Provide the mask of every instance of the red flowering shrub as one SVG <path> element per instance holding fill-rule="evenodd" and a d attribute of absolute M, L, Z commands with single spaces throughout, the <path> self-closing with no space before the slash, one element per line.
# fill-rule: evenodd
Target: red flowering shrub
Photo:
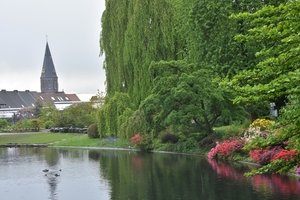
<path fill-rule="evenodd" d="M 141 136 L 139 132 L 138 134 L 137 134 L 132 137 L 131 138 L 130 140 L 133 145 L 138 144 L 141 140 Z"/>
<path fill-rule="evenodd" d="M 298 153 L 294 150 L 283 150 L 281 151 L 272 158 L 272 161 L 281 159 L 286 161 L 292 159 L 294 159 L 297 155 Z"/>
<path fill-rule="evenodd" d="M 270 163 L 274 156 L 278 154 L 278 153 L 282 151 L 282 148 L 279 146 L 275 146 L 277 147 L 264 149 L 256 150 L 251 150 L 249 153 L 252 160 L 257 162 L 258 164 L 265 165 Z"/>
<path fill-rule="evenodd" d="M 139 133 L 135 135 L 130 139 L 131 141 L 131 142 L 134 146 L 142 151 L 148 151 L 152 149 L 152 142 L 151 137 L 146 135 L 142 135 Z"/>
<path fill-rule="evenodd" d="M 208 154 L 208 158 L 210 159 L 217 156 L 223 158 L 225 158 L 231 156 L 236 152 L 242 150 L 242 149 L 244 146 L 244 140 L 238 140 L 234 138 L 230 138 L 230 139 L 223 141 L 223 142 L 221 145 L 218 141 L 216 144 L 216 147 L 211 149 L 211 150 Z"/>

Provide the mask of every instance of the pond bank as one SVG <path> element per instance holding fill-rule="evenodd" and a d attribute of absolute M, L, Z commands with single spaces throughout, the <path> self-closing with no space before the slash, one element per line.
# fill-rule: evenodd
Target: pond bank
<path fill-rule="evenodd" d="M 4 144 L 0 145 L 0 147 L 5 148 L 25 148 L 23 147 L 27 148 L 28 147 L 35 148 L 39 147 L 37 148 L 43 148 L 48 147 L 48 144 L 26 144 L 28 143 L 24 144 L 12 143 L 6 143 L 8 144 Z"/>

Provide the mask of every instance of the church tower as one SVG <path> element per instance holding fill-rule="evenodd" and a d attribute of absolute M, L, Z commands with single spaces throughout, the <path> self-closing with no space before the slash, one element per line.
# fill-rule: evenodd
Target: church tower
<path fill-rule="evenodd" d="M 54 93 L 58 92 L 58 80 L 52 58 L 49 47 L 48 42 L 46 43 L 46 47 L 44 59 L 42 71 L 40 79 L 41 88 L 41 92 L 44 93 Z"/>

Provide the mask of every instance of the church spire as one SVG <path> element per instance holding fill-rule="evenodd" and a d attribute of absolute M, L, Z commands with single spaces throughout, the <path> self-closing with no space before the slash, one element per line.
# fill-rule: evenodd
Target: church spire
<path fill-rule="evenodd" d="M 58 92 L 58 78 L 56 74 L 55 68 L 53 62 L 48 42 L 46 42 L 46 47 L 43 65 L 41 76 L 40 78 L 41 82 L 41 92 L 48 93 L 53 93 Z"/>

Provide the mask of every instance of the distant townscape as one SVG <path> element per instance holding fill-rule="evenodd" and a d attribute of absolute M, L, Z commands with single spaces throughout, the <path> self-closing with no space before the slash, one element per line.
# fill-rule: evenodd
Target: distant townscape
<path fill-rule="evenodd" d="M 36 106 L 37 102 L 44 106 L 48 104 L 53 105 L 59 110 L 63 110 L 64 108 L 80 101 L 79 97 L 75 94 L 67 94 L 63 91 L 59 91 L 58 83 L 58 79 L 52 58 L 49 46 L 47 42 L 40 80 L 40 86 L 41 92 L 27 90 L 23 91 L 13 90 L 15 91 L 8 91 L 3 88 L 0 92 L 0 118 L 12 119 L 22 110 Z"/>

